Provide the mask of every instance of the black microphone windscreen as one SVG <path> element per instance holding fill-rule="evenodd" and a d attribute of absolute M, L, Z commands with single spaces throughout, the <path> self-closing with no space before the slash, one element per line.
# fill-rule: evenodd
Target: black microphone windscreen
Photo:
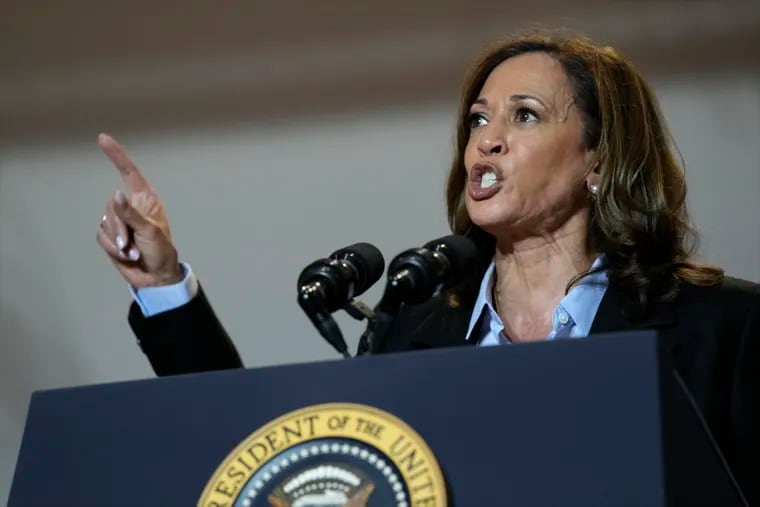
<path fill-rule="evenodd" d="M 447 258 L 451 266 L 451 271 L 450 278 L 453 280 L 458 280 L 467 275 L 476 265 L 479 254 L 477 247 L 473 241 L 467 237 L 462 235 L 450 235 L 428 242 L 423 248 L 439 252 Z"/>
<path fill-rule="evenodd" d="M 364 242 L 360 242 L 337 251 L 330 256 L 331 258 L 342 259 L 354 264 L 360 277 L 356 282 L 354 291 L 355 295 L 359 295 L 368 289 L 381 278 L 385 269 L 385 262 L 381 252 L 374 245 Z"/>

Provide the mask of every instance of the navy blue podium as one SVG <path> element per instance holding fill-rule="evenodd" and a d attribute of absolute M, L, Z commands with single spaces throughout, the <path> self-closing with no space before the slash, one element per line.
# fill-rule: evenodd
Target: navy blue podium
<path fill-rule="evenodd" d="M 696 409 L 667 359 L 660 354 L 655 333 L 632 332 L 584 339 L 488 348 L 452 348 L 246 370 L 231 370 L 37 392 L 32 396 L 9 501 L 9 506 L 257 506 L 418 505 L 495 506 L 608 506 L 745 505 Z M 360 436 L 331 433 L 309 442 L 321 415 L 320 407 L 329 407 L 332 415 L 323 417 L 324 428 L 349 427 Z M 444 496 L 424 496 L 423 480 L 445 482 Z M 385 455 L 372 439 L 382 435 L 394 440 Z M 403 454 L 402 447 L 417 437 L 420 450 Z M 269 424 L 295 411 L 300 419 Z M 386 417 L 380 424 L 361 413 Z M 431 451 L 434 460 L 423 463 L 424 451 Z M 264 426 L 258 440 L 248 438 Z"/>

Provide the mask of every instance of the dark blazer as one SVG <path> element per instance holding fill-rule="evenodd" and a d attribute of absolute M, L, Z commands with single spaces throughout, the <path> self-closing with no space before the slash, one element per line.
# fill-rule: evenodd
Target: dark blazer
<path fill-rule="evenodd" d="M 590 334 L 637 329 L 655 329 L 659 331 L 663 345 L 671 354 L 675 367 L 684 380 L 751 505 L 760 504 L 760 285 L 727 277 L 722 283 L 707 288 L 684 284 L 673 302 L 652 304 L 647 313 L 636 318 L 626 316 L 631 301 L 622 290 L 610 286 L 601 302 Z M 183 307 L 145 319 L 135 303 L 130 309 L 129 322 L 156 373 L 163 375 L 242 367 L 241 360 L 201 289 L 197 297 Z M 470 304 L 457 304 L 452 299 L 438 296 L 421 305 L 403 307 L 391 334 L 392 338 L 380 348 L 380 352 L 398 352 L 416 349 L 470 345 L 465 336 L 472 309 Z"/>

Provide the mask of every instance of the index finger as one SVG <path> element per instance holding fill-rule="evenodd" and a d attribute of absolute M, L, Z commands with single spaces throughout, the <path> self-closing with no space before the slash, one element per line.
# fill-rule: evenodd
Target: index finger
<path fill-rule="evenodd" d="M 103 133 L 98 136 L 98 143 L 101 148 L 118 170 L 123 180 L 131 192 L 145 192 L 152 191 L 151 185 L 134 163 L 121 145 L 109 135 Z"/>

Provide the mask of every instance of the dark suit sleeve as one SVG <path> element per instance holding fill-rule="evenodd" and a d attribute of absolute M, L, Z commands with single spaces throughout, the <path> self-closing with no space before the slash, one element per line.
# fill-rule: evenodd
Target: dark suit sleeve
<path fill-rule="evenodd" d="M 133 302 L 129 309 L 128 320 L 141 348 L 146 355 L 156 374 L 160 376 L 216 370 L 238 368 L 243 366 L 235 347 L 214 312 L 201 287 L 200 286 L 197 295 L 188 303 L 178 308 L 146 318 L 137 304 Z"/>
<path fill-rule="evenodd" d="M 742 331 L 734 373 L 731 404 L 731 418 L 733 438 L 732 453 L 734 457 L 736 478 L 744 491 L 751 506 L 760 505 L 760 292 L 756 287 L 753 301 Z"/>

